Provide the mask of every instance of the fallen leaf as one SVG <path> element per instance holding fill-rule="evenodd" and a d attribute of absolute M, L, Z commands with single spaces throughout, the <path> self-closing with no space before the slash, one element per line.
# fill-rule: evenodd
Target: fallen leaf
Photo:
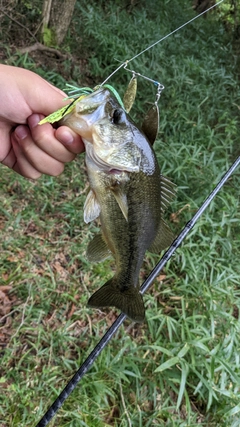
<path fill-rule="evenodd" d="M 0 290 L 0 315 L 4 316 L 10 312 L 11 307 L 11 303 L 8 297 L 4 292 Z"/>

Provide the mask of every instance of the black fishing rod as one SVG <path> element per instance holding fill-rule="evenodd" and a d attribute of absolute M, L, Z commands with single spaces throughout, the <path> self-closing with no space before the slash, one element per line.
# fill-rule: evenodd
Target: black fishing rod
<path fill-rule="evenodd" d="M 121 313 L 116 320 L 108 330 L 92 351 L 66 386 L 36 426 L 37 427 L 45 427 L 49 423 L 77 385 L 93 364 L 102 351 L 122 324 L 126 318 L 125 314 Z M 206 199 L 191 220 L 187 222 L 185 226 L 162 257 L 143 284 L 142 285 L 140 291 L 143 295 L 147 291 L 162 269 L 185 238 L 190 231 L 194 226 L 200 217 L 223 186 L 240 164 L 240 156 L 239 156 L 222 178 L 214 189 Z"/>

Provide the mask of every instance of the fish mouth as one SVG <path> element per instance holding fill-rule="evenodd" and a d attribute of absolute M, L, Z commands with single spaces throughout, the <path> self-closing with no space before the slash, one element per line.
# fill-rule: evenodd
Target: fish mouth
<path fill-rule="evenodd" d="M 62 119 L 60 124 L 68 126 L 82 137 L 83 143 L 85 138 L 85 140 L 92 143 L 92 127 L 97 121 L 102 119 L 106 115 L 105 108 L 106 103 L 111 95 L 108 89 L 100 88 L 95 92 L 83 98 L 77 103 L 73 112 L 66 116 Z"/>
<path fill-rule="evenodd" d="M 113 175 L 120 175 L 124 172 L 128 172 L 126 170 L 116 169 L 117 168 L 113 168 L 109 170 L 108 169 L 108 174 Z"/>
<path fill-rule="evenodd" d="M 93 112 L 101 105 L 106 102 L 111 95 L 109 90 L 105 88 L 99 88 L 98 90 L 88 95 L 83 97 L 76 105 L 76 110 L 78 114 L 88 115 L 89 114 Z"/>

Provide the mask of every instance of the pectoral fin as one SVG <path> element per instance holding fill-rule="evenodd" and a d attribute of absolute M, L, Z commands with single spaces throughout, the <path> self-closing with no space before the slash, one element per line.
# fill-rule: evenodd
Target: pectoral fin
<path fill-rule="evenodd" d="M 121 188 L 122 187 L 115 186 L 117 187 L 111 187 L 112 194 L 113 194 L 124 216 L 126 220 L 127 222 L 128 220 L 128 206 L 127 197 L 125 193 Z"/>
<path fill-rule="evenodd" d="M 87 257 L 90 262 L 98 262 L 102 261 L 112 255 L 112 254 L 103 238 L 101 234 L 97 234 L 88 245 L 87 249 L 86 254 Z"/>
<path fill-rule="evenodd" d="M 85 201 L 84 208 L 84 220 L 87 224 L 88 223 L 92 221 L 98 217 L 100 213 L 100 206 L 93 191 L 91 190 L 90 190 Z"/>

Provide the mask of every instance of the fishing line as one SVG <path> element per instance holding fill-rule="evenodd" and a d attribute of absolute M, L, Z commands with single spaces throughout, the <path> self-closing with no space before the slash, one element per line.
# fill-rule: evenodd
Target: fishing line
<path fill-rule="evenodd" d="M 194 17 L 171 32 L 152 44 L 150 45 L 139 53 L 134 56 L 130 59 L 125 61 L 112 72 L 104 81 L 100 86 L 102 86 L 116 73 L 123 67 L 125 68 L 128 64 L 129 63 L 158 44 L 189 24 L 203 15 L 212 9 L 220 5 L 224 0 L 220 0 L 220 1 Z"/>
<path fill-rule="evenodd" d="M 36 426 L 37 427 L 45 427 L 53 418 L 58 410 L 63 404 L 70 394 L 75 388 L 79 382 L 87 372 L 105 347 L 119 328 L 127 316 L 121 313 L 89 355 L 69 382 L 42 418 Z M 205 210 L 232 174 L 240 164 L 240 156 L 239 156 L 222 178 L 214 189 L 206 199 L 193 217 L 185 226 L 166 252 L 165 253 L 142 285 L 140 291 L 143 295 L 147 291 L 162 269 L 173 254 L 196 223 Z"/>

